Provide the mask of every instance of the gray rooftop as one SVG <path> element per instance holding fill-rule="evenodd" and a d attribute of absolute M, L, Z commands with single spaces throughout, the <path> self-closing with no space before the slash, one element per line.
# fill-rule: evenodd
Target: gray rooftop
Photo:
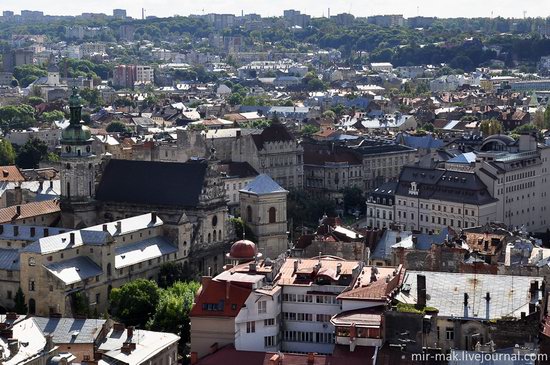
<path fill-rule="evenodd" d="M 89 258 L 84 256 L 77 257 L 45 265 L 45 268 L 56 277 L 67 285 L 73 284 L 94 277 L 103 273 L 102 268 Z"/>
<path fill-rule="evenodd" d="M 20 267 L 19 262 L 19 249 L 8 249 L 0 248 L 0 270 L 18 271 Z"/>
<path fill-rule="evenodd" d="M 417 304 L 417 275 L 424 275 L 426 279 L 427 306 L 439 309 L 438 317 L 449 317 L 490 320 L 505 317 L 521 318 L 521 311 L 529 315 L 529 304 L 538 302 L 542 297 L 540 289 L 531 300 L 530 285 L 532 281 L 537 281 L 539 289 L 543 282 L 543 277 L 514 276 L 500 275 L 451 273 L 418 271 L 407 271 L 402 288 L 396 298 L 400 302 L 412 304 Z M 464 306 L 464 293 L 468 293 L 468 306 Z M 486 296 L 489 292 L 490 299 L 487 303 Z"/>
<path fill-rule="evenodd" d="M 143 262 L 177 252 L 177 248 L 171 244 L 165 239 L 161 237 L 153 237 L 145 240 L 124 246 L 115 248 L 115 268 L 118 269 L 130 266 L 138 263 Z"/>
<path fill-rule="evenodd" d="M 252 181 L 243 188 L 240 192 L 249 193 L 256 195 L 263 195 L 279 193 L 288 193 L 288 191 L 283 188 L 278 184 L 269 176 L 265 174 L 260 174 Z"/>
<path fill-rule="evenodd" d="M 102 319 L 87 319 L 59 318 L 34 317 L 33 320 L 39 327 L 44 334 L 49 334 L 53 335 L 53 342 L 57 344 L 81 343 L 88 344 L 93 343 L 99 332 L 102 326 L 106 321 Z"/>

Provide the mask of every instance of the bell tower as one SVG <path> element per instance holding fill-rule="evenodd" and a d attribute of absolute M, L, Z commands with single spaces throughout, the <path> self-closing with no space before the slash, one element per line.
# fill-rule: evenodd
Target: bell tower
<path fill-rule="evenodd" d="M 61 176 L 61 199 L 62 221 L 63 226 L 69 228 L 81 228 L 96 224 L 97 220 L 96 206 L 94 198 L 95 192 L 95 178 L 98 161 L 92 150 L 93 139 L 89 128 L 84 125 L 81 119 L 82 109 L 81 100 L 77 88 L 73 88 L 73 93 L 69 99 L 70 115 L 70 125 L 63 130 L 61 140 L 60 172 Z"/>

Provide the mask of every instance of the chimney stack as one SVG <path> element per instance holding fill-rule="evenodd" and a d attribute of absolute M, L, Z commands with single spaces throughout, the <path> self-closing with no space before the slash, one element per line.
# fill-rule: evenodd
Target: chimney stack
<path fill-rule="evenodd" d="M 20 216 L 21 214 L 21 205 L 17 205 L 16 208 L 16 216 Z"/>
<path fill-rule="evenodd" d="M 134 327 L 132 326 L 128 326 L 127 329 L 127 339 L 129 340 L 133 337 Z"/>
<path fill-rule="evenodd" d="M 122 223 L 121 221 L 118 221 L 116 222 L 117 232 L 121 233 L 119 232 L 122 232 Z"/>
<path fill-rule="evenodd" d="M 151 222 L 154 224 L 156 224 L 157 220 L 157 214 L 156 212 L 152 212 L 151 215 Z"/>
<path fill-rule="evenodd" d="M 74 232 L 70 232 L 70 244 L 73 245 L 75 244 L 75 234 Z"/>
<path fill-rule="evenodd" d="M 426 285 L 426 279 L 425 275 L 422 275 L 418 274 L 417 277 L 417 306 L 420 307 L 425 307 L 426 305 L 427 300 Z"/>
<path fill-rule="evenodd" d="M 307 356 L 307 364 L 310 365 L 314 364 L 315 362 L 315 353 L 309 352 Z"/>
<path fill-rule="evenodd" d="M 53 181 L 51 178 L 49 181 L 49 185 L 50 189 L 53 189 Z"/>

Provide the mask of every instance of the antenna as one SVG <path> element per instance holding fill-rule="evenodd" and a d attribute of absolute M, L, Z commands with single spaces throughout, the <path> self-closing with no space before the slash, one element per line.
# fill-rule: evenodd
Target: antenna
<path fill-rule="evenodd" d="M 146 19 L 145 18 L 145 10 L 146 9 L 142 8 L 142 20 Z"/>

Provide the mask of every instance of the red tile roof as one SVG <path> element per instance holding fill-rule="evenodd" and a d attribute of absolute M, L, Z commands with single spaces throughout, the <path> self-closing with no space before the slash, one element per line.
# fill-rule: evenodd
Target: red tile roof
<path fill-rule="evenodd" d="M 386 301 L 391 299 L 391 296 L 395 289 L 401 285 L 404 277 L 404 270 L 401 265 L 397 268 L 389 267 L 383 267 L 377 268 L 376 280 L 371 282 L 372 271 L 373 267 L 367 266 L 363 270 L 355 285 L 355 288 L 339 295 L 337 299 Z M 389 276 L 390 278 L 388 282 L 385 280 Z"/>
<path fill-rule="evenodd" d="M 236 317 L 251 293 L 251 288 L 240 286 L 227 282 L 216 281 L 211 279 L 203 278 L 203 285 L 199 291 L 195 299 L 195 303 L 190 314 L 191 317 Z"/>
<path fill-rule="evenodd" d="M 54 213 L 60 213 L 60 208 L 58 200 L 45 200 L 47 201 L 34 202 L 20 205 L 20 214 L 17 214 L 17 206 L 12 206 L 5 208 L 0 209 L 0 223 L 8 223 L 14 220 L 26 219 L 38 216 Z"/>
<path fill-rule="evenodd" d="M 0 181 L 13 182 L 21 182 L 25 181 L 25 179 L 23 175 L 17 166 L 10 165 L 8 166 L 0 166 L 1 173 L 0 174 Z"/>

